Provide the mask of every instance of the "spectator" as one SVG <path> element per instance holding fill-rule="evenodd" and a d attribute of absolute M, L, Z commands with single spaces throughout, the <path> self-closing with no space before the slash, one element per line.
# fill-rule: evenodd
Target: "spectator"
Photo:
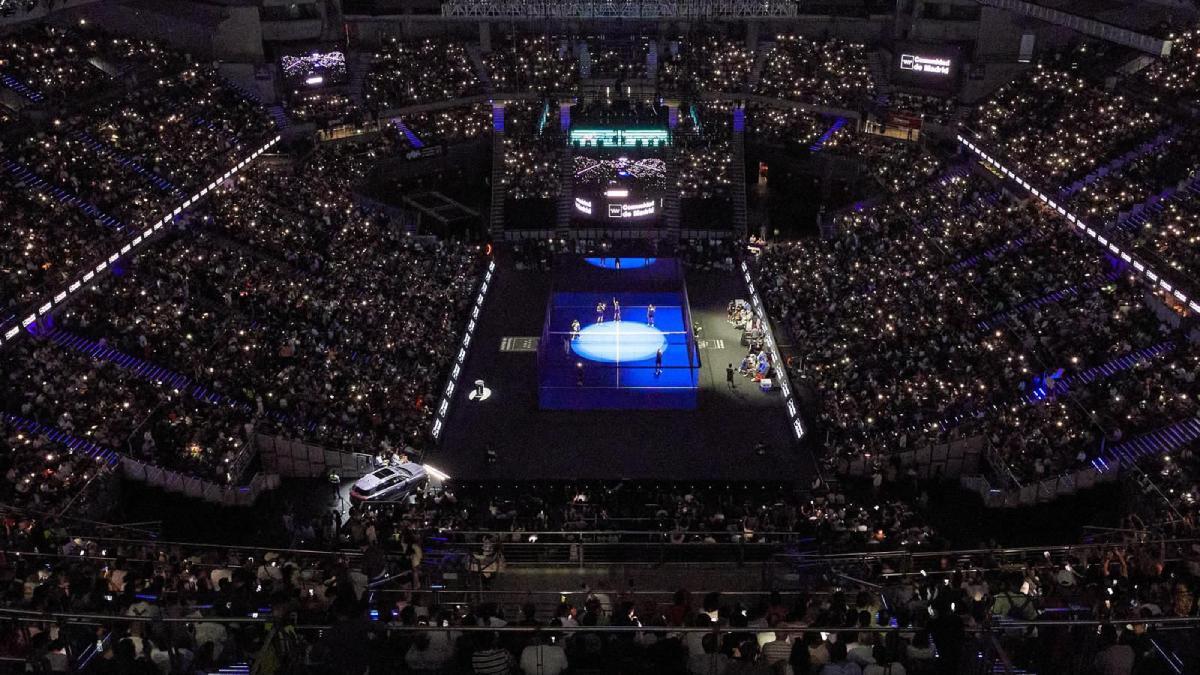
<path fill-rule="evenodd" d="M 862 671 L 861 667 L 857 664 L 851 661 L 847 660 L 847 653 L 846 644 L 840 640 L 834 640 L 828 643 L 829 658 L 829 662 L 824 664 L 820 670 L 820 675 L 861 675 Z"/>
<path fill-rule="evenodd" d="M 536 636 L 531 644 L 523 649 L 520 656 L 520 668 L 525 675 L 558 675 L 567 670 L 569 666 L 565 651 L 558 643 L 557 635 L 552 634 Z"/>

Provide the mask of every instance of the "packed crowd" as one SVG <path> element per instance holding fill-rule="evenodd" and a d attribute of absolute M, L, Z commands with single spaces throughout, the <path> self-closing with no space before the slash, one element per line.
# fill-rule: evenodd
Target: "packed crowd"
<path fill-rule="evenodd" d="M 484 61 L 492 83 L 492 90 L 498 92 L 560 92 L 572 90 L 579 81 L 578 62 L 567 38 L 546 35 L 534 36 L 524 36 L 510 35 L 502 42 L 493 45 L 493 50 L 484 56 Z"/>
<path fill-rule="evenodd" d="M 78 452 L 51 439 L 43 432 L 25 430 L 5 420 L 0 422 L 0 467 L 6 479 L 0 489 L 0 503 L 10 507 L 18 506 L 40 513 L 60 513 L 68 508 L 75 514 L 103 515 L 111 505 L 103 499 L 105 491 L 111 490 L 116 480 L 116 473 L 110 463 L 83 452 Z"/>
<path fill-rule="evenodd" d="M 677 177 L 677 187 L 681 197 L 704 199 L 729 198 L 729 189 L 734 179 L 732 125 L 732 112 L 730 106 L 719 104 L 695 105 L 687 115 L 681 111 L 679 124 L 676 129 L 674 139 L 676 147 Z"/>
<path fill-rule="evenodd" d="M 830 463 L 866 457 L 877 463 L 905 449 L 982 434 L 1018 480 L 1027 481 L 1086 465 L 1099 454 L 1102 438 L 1112 443 L 1194 414 L 1196 355 L 1183 339 L 1159 319 L 1116 260 L 1097 257 L 1060 224 L 1034 209 L 1009 203 L 984 180 L 952 169 L 914 193 L 901 193 L 874 209 L 842 215 L 840 239 L 829 243 L 780 245 L 768 249 L 759 263 L 764 296 L 797 342 L 807 345 L 800 376 L 811 381 L 821 396 L 821 417 L 830 434 Z M 1150 356 L 1132 358 L 1108 377 L 1095 377 L 1096 367 L 1147 348 L 1157 350 Z M 812 307 L 825 307 L 840 319 L 829 323 Z"/>
<path fill-rule="evenodd" d="M 952 126 L 956 121 L 959 109 L 959 102 L 953 97 L 926 95 L 902 92 L 896 92 L 888 95 L 886 110 L 902 114 L 919 116 L 926 122 L 946 126 Z"/>
<path fill-rule="evenodd" d="M 257 672 L 341 672 L 559 673 L 563 672 L 744 673 L 815 675 L 960 672 L 994 656 L 998 646 L 1014 666 L 1053 673 L 1096 668 L 1101 672 L 1128 675 L 1186 649 L 1187 635 L 1161 630 L 1161 620 L 1196 616 L 1200 550 L 1193 540 L 1165 542 L 1132 531 L 1126 539 L 1068 548 L 960 553 L 806 557 L 797 582 L 786 592 L 736 593 L 639 591 L 632 576 L 627 584 L 583 583 L 577 592 L 546 593 L 535 587 L 462 601 L 454 591 L 428 592 L 420 536 L 386 531 L 354 515 L 341 529 L 356 549 L 331 553 L 112 540 L 78 532 L 78 524 L 26 516 L 9 517 L 4 534 L 5 551 L 22 551 L 5 566 L 3 608 L 114 615 L 97 629 L 26 620 L 26 632 L 5 627 L 3 653 L 58 672 L 90 645 L 105 671 L 179 674 L 249 660 Z M 1095 623 L 1064 628 L 1040 622 L 1065 616 Z M 331 628 L 313 632 L 299 627 L 324 624 Z M 502 556 L 498 542 L 485 555 Z M 526 632 L 494 632 L 501 628 L 525 628 Z"/>
<path fill-rule="evenodd" d="M 366 528 L 371 525 L 379 542 L 396 542 L 435 534 L 443 546 L 479 543 L 485 532 L 497 542 L 539 542 L 544 545 L 585 541 L 625 541 L 682 544 L 780 544 L 798 542 L 828 552 L 903 550 L 938 550 L 946 545 L 929 523 L 927 514 L 904 501 L 909 498 L 914 504 L 925 486 L 913 473 L 890 474 L 872 494 L 820 487 L 800 493 L 794 486 L 779 484 L 659 484 L 636 482 L 561 483 L 528 481 L 511 485 L 455 481 L 417 495 L 403 503 L 369 504 L 353 508 L 348 523 L 356 526 L 343 532 L 344 544 L 361 545 L 367 541 Z M 293 538 L 298 546 L 312 541 L 297 533 Z"/>
<path fill-rule="evenodd" d="M 808 148 L 824 134 L 831 126 L 831 121 L 821 116 L 798 109 L 752 104 L 746 108 L 747 136 L 757 143 L 798 148 Z M 848 141 L 853 134 L 851 129 L 843 127 L 834 132 L 822 143 L 822 147 L 832 149 Z"/>
<path fill-rule="evenodd" d="M 1161 269 L 1173 269 L 1179 273 L 1179 280 L 1194 280 L 1200 270 L 1200 252 L 1196 250 L 1197 231 L 1194 224 L 1200 211 L 1200 161 L 1196 158 L 1200 147 L 1200 134 L 1189 124 L 1165 129 L 1160 143 L 1083 184 L 1066 200 L 1076 214 L 1091 225 L 1107 228 L 1110 238 L 1127 240 L 1141 251 L 1161 261 Z"/>
<path fill-rule="evenodd" d="M 746 89 L 755 54 L 747 48 L 743 41 L 723 37 L 710 33 L 699 33 L 668 43 L 666 54 L 659 54 L 659 86 L 662 91 L 689 94 L 716 92 L 741 93 Z"/>
<path fill-rule="evenodd" d="M 214 71 L 178 63 L 182 58 L 146 44 L 115 40 L 133 55 L 161 55 L 146 59 L 146 67 L 162 71 L 140 87 L 127 91 L 118 88 L 102 102 L 76 109 L 67 104 L 45 127 L 0 138 L 0 155 L 5 160 L 3 251 L 0 261 L 0 310 L 5 318 L 30 302 L 58 290 L 87 266 L 115 251 L 121 244 L 140 233 L 143 226 L 168 212 L 194 190 L 261 144 L 273 130 L 263 111 L 226 87 Z"/>
<path fill-rule="evenodd" d="M 492 128 L 492 112 L 488 104 L 477 104 L 470 106 L 406 115 L 401 120 L 422 146 L 437 144 L 453 144 L 490 139 Z M 397 147 L 411 150 L 414 146 L 411 139 L 393 123 L 387 132 L 393 136 Z"/>
<path fill-rule="evenodd" d="M 1040 61 L 1026 73 L 1004 85 L 973 111 L 968 123 L 984 144 L 1009 161 L 1014 171 L 1050 190 L 1065 187 L 1156 135 L 1168 125 L 1163 113 L 1119 93 L 1107 90 L 1082 70 L 1093 56 L 1082 48 Z"/>
<path fill-rule="evenodd" d="M 37 24 L 5 36 L 0 42 L 0 71 L 22 83 L 41 98 L 33 102 L 40 104 L 46 102 L 64 103 L 97 95 L 113 87 L 127 70 L 137 67 L 149 76 L 168 75 L 186 67 L 187 59 L 183 54 L 150 41 L 111 36 L 82 26 L 67 29 L 47 24 Z"/>
<path fill-rule="evenodd" d="M 477 285 L 477 255 L 474 248 L 411 237 L 383 215 L 356 206 L 350 187 L 365 169 L 362 149 L 345 148 L 321 152 L 297 171 L 265 168 L 241 179 L 236 188 L 215 199 L 211 226 L 218 237 L 245 245 L 232 253 L 217 243 L 183 241 L 176 250 L 164 250 L 167 259 L 148 267 L 157 271 L 186 267 L 188 258 L 210 269 L 197 290 L 232 311 L 222 325 L 205 327 L 204 334 L 233 341 L 226 362 L 213 363 L 213 354 L 204 351 L 163 353 L 161 357 L 196 368 L 204 366 L 221 387 L 255 400 L 261 397 L 291 416 L 285 432 L 299 420 L 319 420 L 323 443 L 372 450 L 382 441 L 397 444 L 419 443 L 451 353 L 461 316 Z M 155 331 L 165 347 L 179 330 L 167 324 Z M 379 248 L 386 241 L 386 253 L 364 262 L 365 248 Z M 197 298 L 186 313 L 203 318 L 205 305 Z M 322 200 L 307 202 L 301 195 L 323 193 Z M 214 268 L 205 261 L 223 261 L 227 267 Z"/>
<path fill-rule="evenodd" d="M 483 93 L 483 86 L 472 67 L 470 58 L 461 42 L 456 40 L 427 38 L 419 41 L 401 41 L 393 39 L 386 41 L 374 58 L 364 84 L 364 95 L 368 106 L 380 110 L 458 98 Z"/>
<path fill-rule="evenodd" d="M 542 102 L 509 102 L 505 110 L 504 160 L 505 171 L 503 178 L 509 196 L 514 199 L 551 199 L 559 194 L 560 159 L 564 142 L 556 124 L 541 125 L 546 109 Z"/>
<path fill-rule="evenodd" d="M 342 124 L 357 124 L 365 118 L 364 112 L 348 94 L 323 91 L 315 91 L 293 90 L 288 97 L 288 113 L 299 123 L 311 122 L 322 128 Z"/>
<path fill-rule="evenodd" d="M 883 188 L 886 194 L 901 194 L 935 178 L 944 167 L 944 163 L 921 146 L 911 143 L 860 134 L 848 134 L 842 137 L 836 135 L 826 144 L 832 152 L 859 160 L 864 168 Z"/>
<path fill-rule="evenodd" d="M 38 421 L 106 448 L 186 473 L 227 484 L 239 479 L 230 472 L 248 449 L 253 423 L 244 410 L 201 402 L 163 382 L 145 381 L 109 362 L 97 360 L 30 339 L 3 353 L 6 378 L 2 409 Z"/>
<path fill-rule="evenodd" d="M 5 409 L 149 462 L 224 483 L 234 482 L 253 430 L 300 436 L 332 447 L 377 452 L 384 446 L 421 446 L 460 322 L 477 283 L 477 252 L 462 246 L 412 238 L 387 218 L 356 206 L 350 188 L 370 160 L 362 149 L 346 146 L 319 152 L 300 169 L 259 167 L 216 195 L 208 212 L 144 255 L 59 318 L 59 330 L 109 346 L 189 378 L 183 387 L 165 374 L 150 379 L 111 360 L 97 359 L 56 342 L 28 340 L 5 349 Z M 362 254 L 366 247 L 387 250 L 365 264 Z"/>
<path fill-rule="evenodd" d="M 869 51 L 865 45 L 847 42 L 836 38 L 820 40 L 794 35 L 777 35 L 766 57 L 756 89 L 757 93 L 811 104 L 858 109 L 875 95 L 875 87 L 869 61 Z"/>
<path fill-rule="evenodd" d="M 757 261 L 759 289 L 804 356 L 790 367 L 817 391 L 830 468 L 865 457 L 873 463 L 871 494 L 780 486 L 587 484 L 447 485 L 395 504 L 355 506 L 346 521 L 324 517 L 284 525 L 296 546 L 360 549 L 340 556 L 126 544 L 66 535 L 40 519 L 6 521 L 4 549 L 42 555 L 4 556 L 5 608 L 106 613 L 156 621 L 94 631 L 42 623 L 32 632 L 5 631 L 4 648 L 53 669 L 67 658 L 66 644 L 95 645 L 101 669 L 173 673 L 254 658 L 266 672 L 559 672 L 566 667 L 630 672 L 953 673 L 977 652 L 972 629 L 990 624 L 1016 662 L 1053 673 L 1086 643 L 1103 672 L 1125 672 L 1155 656 L 1154 619 L 1195 615 L 1200 548 L 1135 541 L 1007 565 L 945 559 L 918 571 L 890 559 L 821 564 L 879 587 L 852 597 L 829 582 L 804 582 L 805 594 L 741 604 L 710 593 L 698 607 L 685 592 L 669 603 L 593 590 L 545 607 L 437 606 L 419 590 L 424 543 L 482 551 L 491 569 L 505 546 L 556 530 L 596 536 L 636 528 L 667 544 L 814 543 L 821 553 L 937 550 L 946 547 L 923 511 L 925 484 L 896 458 L 904 449 L 977 436 L 1020 483 L 1088 466 L 1109 446 L 1196 414 L 1200 353 L 1162 318 L 1161 299 L 1134 285 L 1121 260 L 1097 256 L 1052 215 L 1003 195 L 989 179 L 938 161 L 916 146 L 886 144 L 839 132 L 825 145 L 864 159 L 890 194 L 881 204 L 839 215 L 835 241 L 769 245 Z M 462 244 L 412 236 L 399 222 L 357 203 L 353 190 L 375 159 L 416 147 L 395 124 L 373 144 L 321 147 L 299 164 L 258 164 L 218 190 L 211 203 L 60 316 L 48 334 L 4 346 L 0 410 L 132 457 L 218 482 L 235 483 L 253 433 L 280 433 L 335 448 L 395 457 L 421 448 L 461 324 L 478 283 L 480 252 Z M 180 62 L 141 89 L 61 119 L 34 137 L 5 139 L 0 153 L 130 225 L 144 224 L 166 199 L 196 188 L 271 131 L 265 115 L 222 85 L 215 73 Z M 1167 118 L 1100 89 L 1061 63 L 1041 65 L 980 109 L 977 126 L 985 140 L 1056 187 L 1065 187 L 1171 126 Z M 25 181 L 7 178 L 0 205 L 10 223 L 0 291 L 6 315 L 125 237 L 122 228 L 89 219 Z M 0 501 L 48 513 L 65 509 L 113 472 L 109 463 L 7 416 L 0 427 L 0 463 L 7 480 Z M 768 57 L 761 87 L 781 96 L 834 106 L 869 96 L 872 86 L 861 47 L 782 37 Z M 482 90 L 463 48 L 443 41 L 390 44 L 367 84 L 380 107 L 441 99 Z M 1194 131 L 1183 127 L 1158 148 L 1081 187 L 1072 204 L 1100 220 L 1115 219 L 1157 191 L 1196 177 Z M 730 109 L 711 105 L 680 117 L 679 188 L 686 197 L 713 198 L 731 181 Z M 668 50 L 663 78 L 678 89 L 741 91 L 754 58 L 733 41 L 708 36 Z M 484 58 L 496 88 L 565 89 L 578 74 L 567 41 L 519 38 Z M 1200 499 L 1200 461 L 1188 447 L 1140 462 L 1158 497 L 1142 518 L 1174 533 L 1192 533 Z M 556 140 L 538 141 L 539 105 L 510 105 L 509 177 L 514 195 L 550 197 L 557 188 Z M 1132 237 L 1184 263 L 1198 201 L 1184 195 Z M 476 107 L 406 117 L 405 128 L 425 141 L 448 142 L 487 134 L 489 110 Z M 25 75 L 51 91 L 77 91 L 88 85 L 71 67 L 47 76 L 42 52 L 14 46 Z M 765 137 L 810 139 L 825 126 L 799 113 L 755 109 Z M 1062 611 L 1107 622 L 1094 635 L 1058 628 L 1003 628 L 1007 620 L 1037 620 Z M 692 242 L 681 254 L 696 268 L 732 265 L 729 242 Z M 172 371 L 154 376 L 79 348 L 65 334 Z M 508 625 L 546 628 L 544 638 L 463 630 Z M 621 74 L 626 57 L 597 47 L 595 66 Z M 591 625 L 648 629 L 621 635 L 553 630 Z M 1026 135 L 1015 126 L 1026 119 L 1066 133 Z M 388 629 L 419 625 L 460 630 L 422 636 Z M 531 245 L 519 255 L 531 265 L 545 266 L 546 249 Z M 372 583 L 395 577 L 402 593 L 374 593 Z M 722 636 L 669 632 L 680 626 L 724 629 Z M 322 622 L 334 627 L 321 636 L 295 628 Z M 1164 75 L 1164 88 L 1186 91 L 1187 81 Z M 544 535 L 544 543 L 572 542 L 568 535 Z M 130 54 L 153 47 L 122 42 Z"/>
<path fill-rule="evenodd" d="M 22 308 L 70 282 L 78 273 L 97 261 L 98 251 L 114 251 L 127 236 L 126 232 L 97 223 L 72 205 L 60 202 L 45 194 L 27 191 L 6 176 L 0 180 L 0 212 L 4 214 L 4 226 L 0 231 L 0 316 L 5 319 L 16 315 Z"/>
<path fill-rule="evenodd" d="M 0 152 L 48 182 L 62 188 L 130 226 L 141 226 L 166 209 L 164 203 L 204 186 L 204 182 L 233 163 L 233 158 L 247 153 L 265 139 L 272 128 L 263 111 L 223 85 L 214 71 L 186 70 L 171 80 L 164 78 L 135 91 L 115 103 L 101 105 L 55 121 L 48 128 L 33 135 L 0 143 Z M 152 177 L 166 180 L 167 184 L 152 181 Z"/>
<path fill-rule="evenodd" d="M 590 77 L 598 79 L 645 79 L 647 75 L 647 61 L 650 48 L 649 40 L 645 38 L 633 38 L 629 40 L 620 40 L 608 39 L 601 37 L 587 39 L 590 68 Z"/>
<path fill-rule="evenodd" d="M 1154 102 L 1168 104 L 1151 110 L 1145 104 L 1102 90 L 1088 73 L 1089 59 L 1086 48 L 1054 57 L 1004 89 L 976 113 L 974 130 L 1019 172 L 1027 172 L 1039 187 L 1059 189 L 1056 197 L 1087 222 L 1118 242 L 1124 240 L 1163 270 L 1174 270 L 1176 283 L 1191 284 L 1198 262 L 1194 249 L 1199 174 L 1195 156 L 1198 138 L 1189 119 L 1168 116 L 1178 100 L 1187 115 L 1187 103 L 1177 95 L 1188 90 L 1195 78 L 1195 54 L 1188 47 L 1191 33 L 1183 32 L 1180 44 L 1186 47 L 1171 58 L 1158 60 L 1126 79 L 1130 89 L 1157 94 Z M 1181 336 L 1170 336 L 1180 344 L 1152 361 L 1126 370 L 1105 383 L 1105 388 L 1071 392 L 1093 423 L 1091 431 L 1054 429 L 1037 442 L 1058 446 L 1035 461 L 1033 475 L 1039 477 L 1071 466 L 1086 465 L 1090 454 L 1081 451 L 1069 458 L 1078 441 L 1115 443 L 1195 415 L 1196 352 Z M 1193 532 L 1199 489 L 1193 478 L 1197 468 L 1191 448 L 1185 446 L 1169 454 L 1152 454 L 1139 460 L 1146 508 L 1140 514 L 1147 520 L 1170 523 L 1175 532 Z M 1012 430 L 991 437 L 1004 454 L 1025 443 L 1025 434 Z M 1168 337 L 1145 316 L 1136 334 L 1156 341 Z M 1121 316 L 1133 318 L 1140 298 L 1129 297 L 1120 304 Z M 1162 305 L 1175 307 L 1175 301 L 1165 294 L 1157 294 Z M 1101 306 L 1094 307 L 1095 317 L 1103 317 Z M 1095 331 L 1095 322 L 1082 330 Z M 1127 339 L 1122 346 L 1139 344 Z"/>
<path fill-rule="evenodd" d="M 1194 25 L 1188 28 L 1171 33 L 1172 47 L 1170 55 L 1163 59 L 1154 61 L 1138 74 L 1139 81 L 1158 91 L 1165 101 L 1169 101 L 1173 104 L 1195 108 L 1195 102 L 1200 91 L 1200 26 Z"/>

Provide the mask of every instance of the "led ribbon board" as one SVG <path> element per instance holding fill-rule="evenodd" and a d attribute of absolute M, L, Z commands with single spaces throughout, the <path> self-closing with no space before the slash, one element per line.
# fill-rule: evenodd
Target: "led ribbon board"
<path fill-rule="evenodd" d="M 1084 220 L 1066 209 L 1051 197 L 1030 184 L 1027 180 L 992 156 L 971 140 L 960 134 L 957 137 L 958 142 L 982 160 L 992 169 L 1010 178 L 1036 198 L 1043 204 L 1066 218 L 1075 229 L 1077 235 L 1094 240 L 1104 250 L 1112 253 L 1131 265 L 1140 274 L 1143 281 L 1152 288 L 1157 287 L 1172 295 L 1194 313 L 1200 313 L 1200 302 L 1189 297 L 1168 280 L 1155 271 L 1150 265 L 1139 259 L 1131 251 L 1123 249 L 1092 227 L 1088 226 Z"/>
<path fill-rule="evenodd" d="M 911 54 L 901 54 L 900 67 L 903 70 L 908 70 L 920 73 L 943 75 L 950 75 L 953 61 L 949 58 L 929 57 Z"/>
<path fill-rule="evenodd" d="M 450 372 L 430 433 L 435 441 L 439 441 L 447 422 L 451 404 L 458 385 L 458 379 L 463 370 L 480 314 L 491 283 L 496 265 L 495 260 L 490 260 L 479 290 L 455 360 Z"/>
<path fill-rule="evenodd" d="M 794 393 L 791 387 L 784 362 L 779 352 L 770 326 L 770 322 L 756 289 L 747 263 L 743 261 L 741 265 L 742 274 L 751 298 L 752 309 L 761 322 L 764 330 L 766 346 L 770 352 L 776 368 L 779 373 L 779 387 L 784 399 L 790 425 L 797 441 L 801 440 L 805 436 L 806 431 Z"/>
<path fill-rule="evenodd" d="M 580 128 L 570 130 L 570 142 L 574 145 L 586 147 L 619 147 L 623 148 L 644 147 L 664 147 L 670 145 L 670 132 L 666 129 L 614 129 Z"/>
<path fill-rule="evenodd" d="M 35 313 L 30 314 L 20 320 L 20 326 L 27 329 L 41 317 L 46 316 L 76 293 L 90 286 L 97 275 L 107 269 L 121 258 L 137 251 L 143 246 L 151 241 L 150 237 L 170 224 L 186 208 L 192 205 L 224 181 L 231 177 L 281 140 L 281 136 L 278 135 L 243 160 L 165 215 L 142 233 L 123 245 L 118 251 L 111 254 L 72 282 L 65 291 L 60 289 L 50 300 L 42 302 Z M 22 333 L 17 326 L 7 326 L 0 341 L 0 345 L 10 342 Z"/>

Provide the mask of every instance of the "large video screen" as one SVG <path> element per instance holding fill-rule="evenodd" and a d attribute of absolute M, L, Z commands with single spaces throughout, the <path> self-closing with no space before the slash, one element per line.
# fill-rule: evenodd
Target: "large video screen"
<path fill-rule="evenodd" d="M 951 45 L 909 42 L 897 43 L 893 59 L 892 78 L 898 84 L 925 89 L 944 90 L 952 89 L 956 86 L 961 66 L 961 54 L 958 47 Z"/>
<path fill-rule="evenodd" d="M 635 159 L 625 158 L 605 159 L 581 156 L 574 157 L 575 183 L 576 187 L 595 188 L 607 187 L 611 184 L 631 182 L 637 184 L 641 190 L 659 191 L 665 187 L 666 166 L 663 160 L 658 158 L 647 158 Z"/>
<path fill-rule="evenodd" d="M 578 217 L 597 220 L 620 219 L 641 219 L 658 215 L 661 205 L 661 197 L 666 187 L 666 165 L 661 158 L 602 158 L 577 155 L 574 159 L 574 208 Z"/>
<path fill-rule="evenodd" d="M 315 52 L 299 55 L 285 55 L 281 57 L 280 63 L 285 79 L 289 85 L 294 86 L 301 84 L 316 86 L 339 83 L 345 80 L 347 73 L 345 58 L 344 54 L 338 50 L 328 52 Z"/>

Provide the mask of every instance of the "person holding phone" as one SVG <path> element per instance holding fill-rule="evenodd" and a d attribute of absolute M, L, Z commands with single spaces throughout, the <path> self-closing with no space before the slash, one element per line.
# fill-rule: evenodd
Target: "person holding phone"
<path fill-rule="evenodd" d="M 534 636 L 532 643 L 523 649 L 520 658 L 520 669 L 526 675 L 559 675 L 567 670 L 568 666 L 567 656 L 556 634 L 539 634 Z"/>

